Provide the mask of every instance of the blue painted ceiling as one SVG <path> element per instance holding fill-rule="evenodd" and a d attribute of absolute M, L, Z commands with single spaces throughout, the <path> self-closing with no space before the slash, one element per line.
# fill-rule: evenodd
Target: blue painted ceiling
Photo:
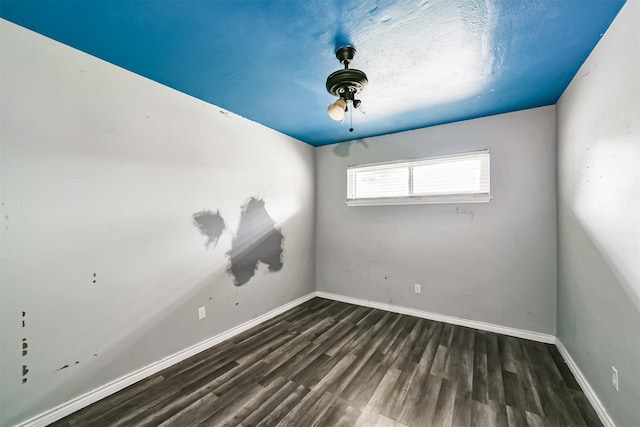
<path fill-rule="evenodd" d="M 554 104 L 623 5 L 625 0 L 410 0 L 384 1 L 362 0 L 267 0 L 164 1 L 36 0 L 12 1 L 0 0 L 0 17 L 190 95 L 216 105 L 315 146 Z M 351 66 L 367 73 L 370 84 L 361 97 L 366 114 L 353 113 L 353 133 L 348 132 L 349 123 L 334 122 L 327 115 L 327 106 L 335 100 L 325 89 L 326 76 L 342 67 L 334 55 L 335 49 L 349 43 L 359 50 Z"/>

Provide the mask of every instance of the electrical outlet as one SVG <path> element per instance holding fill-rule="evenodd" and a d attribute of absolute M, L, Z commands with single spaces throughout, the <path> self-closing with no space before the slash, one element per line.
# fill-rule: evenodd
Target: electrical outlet
<path fill-rule="evenodd" d="M 619 381 L 618 370 L 614 367 L 612 365 L 612 384 L 615 390 L 618 391 L 619 391 Z"/>
<path fill-rule="evenodd" d="M 419 284 L 415 284 L 414 287 L 414 291 L 416 294 L 420 294 L 421 292 L 421 285 Z"/>
<path fill-rule="evenodd" d="M 206 309 L 204 306 L 198 308 L 198 320 L 202 320 L 202 319 L 206 318 Z"/>

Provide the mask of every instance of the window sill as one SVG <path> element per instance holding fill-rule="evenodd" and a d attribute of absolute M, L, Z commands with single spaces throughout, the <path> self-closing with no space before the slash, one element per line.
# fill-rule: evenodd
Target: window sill
<path fill-rule="evenodd" d="M 456 204 L 479 203 L 488 203 L 493 197 L 488 194 L 479 194 L 477 195 L 460 195 L 438 196 L 422 196 L 404 197 L 392 198 L 394 197 L 385 198 L 351 199 L 346 201 L 346 206 L 376 206 L 399 205 L 432 204 Z"/>

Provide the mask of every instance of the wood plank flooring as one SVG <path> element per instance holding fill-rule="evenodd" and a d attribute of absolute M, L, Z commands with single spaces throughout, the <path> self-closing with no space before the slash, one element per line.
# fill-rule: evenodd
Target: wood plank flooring
<path fill-rule="evenodd" d="M 89 406 L 53 424 L 58 427 L 81 426 L 473 426 L 601 426 L 600 421 L 555 346 L 319 298 L 316 298 L 237 336 Z"/>

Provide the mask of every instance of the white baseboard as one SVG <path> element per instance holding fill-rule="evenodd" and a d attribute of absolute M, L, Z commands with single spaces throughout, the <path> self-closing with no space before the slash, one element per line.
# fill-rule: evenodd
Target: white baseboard
<path fill-rule="evenodd" d="M 609 415 L 607 411 L 586 379 L 569 353 L 560 340 L 556 337 L 556 345 L 566 363 L 576 379 L 582 390 L 598 415 L 605 427 L 615 427 L 615 424 Z"/>
<path fill-rule="evenodd" d="M 556 345 L 590 403 L 594 408 L 605 427 L 616 427 L 613 421 L 592 388 L 559 339 L 552 335 L 502 326 L 483 322 L 434 313 L 388 304 L 319 291 L 314 294 L 319 297 L 372 308 L 443 322 L 516 337 Z"/>
<path fill-rule="evenodd" d="M 319 291 L 315 291 L 219 334 L 190 347 L 124 376 L 19 424 L 15 427 L 44 427 L 103 398 L 119 391 L 143 379 L 243 332 L 315 297 L 319 297 L 342 302 L 453 324 L 556 345 L 582 389 L 603 423 L 607 427 L 616 427 L 606 410 L 562 343 L 555 336 L 467 319 L 434 313 L 388 304 Z"/>
<path fill-rule="evenodd" d="M 44 427 L 103 398 L 119 391 L 141 380 L 203 351 L 297 306 L 315 297 L 315 291 L 302 297 L 281 306 L 266 313 L 210 338 L 122 377 L 38 415 L 19 424 L 15 427 Z"/>
<path fill-rule="evenodd" d="M 343 302 L 368 307 L 379 309 L 396 313 L 409 315 L 426 319 L 448 323 L 501 334 L 546 343 L 552 344 L 556 342 L 556 336 L 525 330 L 503 326 L 445 315 L 389 304 L 324 292 L 316 290 L 315 294 L 319 297 Z"/>

